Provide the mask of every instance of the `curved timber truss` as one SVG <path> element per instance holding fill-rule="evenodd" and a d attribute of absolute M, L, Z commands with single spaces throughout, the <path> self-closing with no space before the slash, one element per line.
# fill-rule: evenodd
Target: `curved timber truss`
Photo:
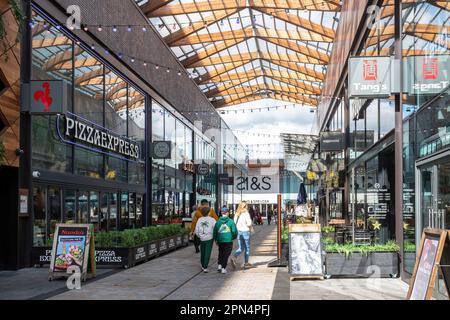
<path fill-rule="evenodd" d="M 224 107 L 265 98 L 272 98 L 295 103 L 317 106 L 330 57 L 336 29 L 338 24 L 342 1 L 333 0 L 202 0 L 142 0 L 136 2 L 188 71 L 195 75 L 196 82 L 216 108 Z M 394 36 L 393 23 L 388 23 L 370 33 L 366 46 L 373 49 L 363 53 L 369 55 L 386 54 L 388 49 L 374 48 L 377 43 L 389 42 Z M 404 32 L 429 42 L 435 40 L 436 35 L 441 32 L 443 25 L 410 23 L 405 25 Z M 449 10 L 449 1 L 425 0 L 404 0 L 403 4 L 406 10 L 419 2 L 423 2 L 440 10 Z M 394 13 L 394 0 L 386 0 L 379 15 L 381 21 L 391 21 Z"/>
<path fill-rule="evenodd" d="M 317 106 L 335 35 L 341 5 L 339 0 L 211 0 L 207 1 L 181 0 L 137 1 L 143 12 L 173 51 L 187 70 L 193 75 L 195 81 L 210 100 L 216 108 L 224 107 L 266 98 L 271 98 L 303 105 Z"/>

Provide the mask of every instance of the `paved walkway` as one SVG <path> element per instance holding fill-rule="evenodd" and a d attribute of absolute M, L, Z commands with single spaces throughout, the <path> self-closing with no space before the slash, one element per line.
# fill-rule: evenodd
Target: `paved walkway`
<path fill-rule="evenodd" d="M 199 261 L 199 255 L 194 253 L 194 248 L 190 246 L 176 251 L 132 268 L 84 285 L 81 290 L 68 291 L 50 298 L 59 300 L 86 299 L 173 299 L 187 300 L 198 299 L 232 300 L 237 299 L 272 299 L 276 300 L 281 299 L 305 300 L 314 299 L 355 299 L 359 300 L 370 299 L 405 299 L 408 286 L 399 279 L 352 279 L 306 280 L 290 281 L 287 268 L 268 268 L 266 264 L 276 257 L 276 226 L 255 226 L 256 233 L 252 236 L 252 252 L 251 261 L 256 267 L 252 269 L 232 271 L 230 266 L 228 274 L 219 274 L 215 271 L 217 264 L 217 247 L 214 248 L 210 265 L 210 273 L 205 274 L 201 272 Z M 239 262 L 243 263 L 241 255 Z"/>

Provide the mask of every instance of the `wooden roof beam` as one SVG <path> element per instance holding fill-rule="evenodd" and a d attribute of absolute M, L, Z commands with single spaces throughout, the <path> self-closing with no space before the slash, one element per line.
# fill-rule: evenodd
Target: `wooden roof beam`
<path fill-rule="evenodd" d="M 255 30 L 251 28 L 246 29 L 241 29 L 221 32 L 217 32 L 202 34 L 191 34 L 196 31 L 190 33 L 189 35 L 169 38 L 171 35 L 167 36 L 168 40 L 166 42 L 171 46 L 177 46 L 198 44 L 242 38 L 249 38 L 253 37 L 266 38 L 273 38 L 290 40 L 294 40 L 316 42 L 323 42 L 330 43 L 334 40 L 323 36 L 306 31 L 286 30 L 256 28 Z"/>
<path fill-rule="evenodd" d="M 154 11 L 167 5 L 174 0 L 149 0 L 148 2 L 141 6 L 141 9 L 145 15 L 149 16 L 150 13 Z"/>
<path fill-rule="evenodd" d="M 296 15 L 287 13 L 278 9 L 256 8 L 259 11 L 266 14 L 288 23 L 304 29 L 331 39 L 331 40 L 335 38 L 335 32 L 333 29 L 325 27 L 319 24 L 312 22 L 307 19 L 300 17 Z"/>
<path fill-rule="evenodd" d="M 222 10 L 233 10 L 242 9 L 247 7 L 247 0 L 230 0 L 226 1 L 220 0 L 208 0 L 210 1 L 187 2 L 183 2 L 172 5 L 167 5 L 148 13 L 147 16 L 150 17 L 157 17 L 178 15 L 185 14 L 190 14 L 194 13 L 215 11 Z"/>
<path fill-rule="evenodd" d="M 220 43 L 213 43 L 213 45 L 204 49 L 185 59 L 181 61 L 181 62 L 185 68 L 189 68 L 191 65 L 211 56 L 218 53 L 228 49 L 246 40 L 243 38 L 239 38 L 241 39 L 237 39 L 227 40 Z"/>
<path fill-rule="evenodd" d="M 164 38 L 165 42 L 170 46 L 174 46 L 175 45 L 184 39 L 188 38 L 191 35 L 217 22 L 234 14 L 239 11 L 236 9 L 230 9 L 232 10 L 227 10 L 220 12 L 213 12 L 212 15 L 205 18 L 204 21 L 191 23 L 193 24 L 182 28 L 168 35 Z M 207 42 L 208 41 L 203 41 L 200 43 Z M 188 40 L 188 44 L 190 44 Z"/>

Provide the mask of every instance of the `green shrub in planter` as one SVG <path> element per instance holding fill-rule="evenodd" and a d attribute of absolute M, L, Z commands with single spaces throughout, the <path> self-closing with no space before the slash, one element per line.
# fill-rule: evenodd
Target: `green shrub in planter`
<path fill-rule="evenodd" d="M 94 236 L 95 240 L 95 246 L 97 247 L 104 248 L 113 247 L 112 235 L 111 232 L 98 232 L 97 234 L 96 232 Z"/>
<path fill-rule="evenodd" d="M 396 242 L 390 241 L 385 244 L 365 245 L 355 245 L 351 243 L 343 244 L 337 244 L 333 243 L 331 244 L 325 245 L 325 251 L 330 253 L 335 252 L 343 254 L 348 257 L 353 253 L 360 253 L 367 256 L 371 252 L 399 252 L 399 247 Z"/>

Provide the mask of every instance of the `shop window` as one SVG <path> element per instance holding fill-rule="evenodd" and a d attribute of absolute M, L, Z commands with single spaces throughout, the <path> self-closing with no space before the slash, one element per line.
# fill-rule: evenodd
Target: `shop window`
<path fill-rule="evenodd" d="M 100 207 L 99 214 L 99 229 L 102 231 L 107 231 L 107 227 L 108 207 L 108 194 L 102 192 L 100 198 L 100 203 L 99 209 Z"/>
<path fill-rule="evenodd" d="M 120 204 L 120 230 L 124 230 L 128 228 L 129 226 L 129 197 L 128 193 L 121 193 Z"/>
<path fill-rule="evenodd" d="M 111 70 L 107 69 L 105 71 L 105 127 L 117 134 L 125 136 L 127 135 L 127 110 L 128 88 L 128 84 L 124 80 Z"/>
<path fill-rule="evenodd" d="M 144 211 L 144 196 L 141 194 L 136 194 L 136 222 L 135 224 L 136 228 L 140 228 L 144 226 L 144 219 L 143 215 Z"/>
<path fill-rule="evenodd" d="M 117 230 L 117 222 L 118 214 L 117 216 L 118 208 L 118 202 L 117 193 L 109 193 L 108 196 L 108 206 L 109 210 L 108 219 L 108 231 L 112 231 Z"/>
<path fill-rule="evenodd" d="M 100 216 L 99 209 L 99 196 L 98 192 L 90 192 L 89 203 L 89 222 L 94 225 L 94 231 L 99 231 L 99 214 Z"/>
<path fill-rule="evenodd" d="M 75 174 L 89 177 L 99 179 L 103 178 L 103 155 L 97 152 L 93 152 L 80 147 L 74 147 L 75 155 Z"/>
<path fill-rule="evenodd" d="M 175 163 L 176 145 L 176 135 L 175 137 L 176 132 L 175 117 L 168 112 L 166 112 L 165 115 L 165 141 L 169 141 L 172 143 L 172 147 L 171 158 L 165 160 L 165 165 L 172 168 L 175 168 Z"/>
<path fill-rule="evenodd" d="M 106 159 L 105 178 L 107 180 L 125 182 L 127 182 L 127 161 L 110 156 L 106 156 Z"/>
<path fill-rule="evenodd" d="M 80 191 L 82 192 L 77 192 L 77 223 L 83 223 L 81 224 L 89 223 L 89 204 L 88 202 L 89 198 L 89 194 L 88 192 Z"/>
<path fill-rule="evenodd" d="M 64 193 L 64 217 L 65 223 L 72 224 L 76 223 L 76 195 L 75 191 L 71 190 L 65 190 Z"/>
<path fill-rule="evenodd" d="M 134 193 L 130 193 L 129 196 L 129 228 L 135 228 L 136 218 L 136 194 Z"/>
<path fill-rule="evenodd" d="M 61 204 L 61 190 L 58 188 L 49 187 L 47 191 L 47 208 L 49 224 L 49 236 L 53 235 L 55 231 L 57 223 L 62 223 Z"/>
<path fill-rule="evenodd" d="M 34 212 L 33 229 L 33 246 L 45 246 L 47 241 L 46 222 L 46 189 L 42 187 L 35 187 L 33 190 L 33 208 Z"/>

